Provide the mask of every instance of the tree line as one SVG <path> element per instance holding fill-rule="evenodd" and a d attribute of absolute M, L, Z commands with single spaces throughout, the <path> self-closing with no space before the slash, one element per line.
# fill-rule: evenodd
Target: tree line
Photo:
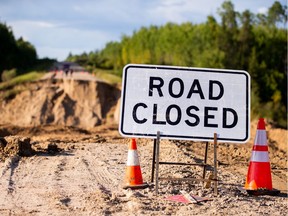
<path fill-rule="evenodd" d="M 104 49 L 78 55 L 69 55 L 68 60 L 80 63 L 81 65 L 85 65 L 87 69 L 93 70 L 97 68 L 111 69 L 120 75 L 124 66 L 129 63 L 171 65 L 195 67 L 235 69 L 245 70 L 250 73 L 252 80 L 252 102 L 251 106 L 254 116 L 264 116 L 274 121 L 279 126 L 286 127 L 287 123 L 287 33 L 286 29 L 287 17 L 287 6 L 282 5 L 276 0 L 266 14 L 254 14 L 248 10 L 241 13 L 235 11 L 232 1 L 225 1 L 218 10 L 221 20 L 219 24 L 213 16 L 208 16 L 206 22 L 199 24 L 195 24 L 188 22 L 180 24 L 168 23 L 162 26 L 155 26 L 143 27 L 138 30 L 133 32 L 131 36 L 123 35 L 120 42 L 114 41 L 107 43 Z"/>
<path fill-rule="evenodd" d="M 225 0 L 218 10 L 220 21 L 209 15 L 204 23 L 196 24 L 189 22 L 180 24 L 170 23 L 160 26 L 152 25 L 148 27 L 142 27 L 131 35 L 123 35 L 120 41 L 109 41 L 103 49 L 77 55 L 69 54 L 66 60 L 78 63 L 91 71 L 97 70 L 98 68 L 111 70 L 121 77 L 122 68 L 129 63 L 170 65 L 194 67 L 237 69 L 248 71 L 251 75 L 252 89 L 252 97 L 251 106 L 254 117 L 263 116 L 271 120 L 279 126 L 287 127 L 287 32 L 286 28 L 287 20 L 287 5 L 282 5 L 277 0 L 273 3 L 266 14 L 254 14 L 248 10 L 243 11 L 242 13 L 235 11 L 233 3 Z M 56 60 L 50 59 L 38 59 L 35 47 L 23 38 L 15 39 L 11 28 L 4 23 L 0 23 L 0 75 L 0 79 L 13 70 L 16 75 L 27 72 L 32 69 L 43 69 Z"/>
<path fill-rule="evenodd" d="M 47 68 L 47 66 L 52 64 L 56 60 L 46 59 L 38 59 L 36 50 L 34 46 L 30 42 L 26 41 L 21 37 L 16 39 L 11 28 L 5 23 L 0 22 L 0 82 L 6 79 L 25 73 L 33 69 L 42 69 Z"/>

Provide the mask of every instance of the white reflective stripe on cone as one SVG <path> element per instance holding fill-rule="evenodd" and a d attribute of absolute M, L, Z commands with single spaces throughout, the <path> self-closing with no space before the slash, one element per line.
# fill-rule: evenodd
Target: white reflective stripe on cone
<path fill-rule="evenodd" d="M 268 151 L 252 151 L 252 155 L 250 161 L 253 162 L 269 162 L 269 156 Z"/>
<path fill-rule="evenodd" d="M 256 132 L 255 144 L 258 145 L 267 145 L 267 137 L 266 130 L 259 130 L 259 128 Z"/>
<path fill-rule="evenodd" d="M 138 150 L 129 150 L 128 153 L 127 166 L 135 166 L 140 165 L 138 156 L 137 151 Z"/>

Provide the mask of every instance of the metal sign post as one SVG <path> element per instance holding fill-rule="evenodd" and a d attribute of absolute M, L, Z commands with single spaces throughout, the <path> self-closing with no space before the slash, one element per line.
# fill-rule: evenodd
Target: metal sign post
<path fill-rule="evenodd" d="M 154 139 L 153 154 L 152 165 L 151 182 L 154 182 L 154 173 L 155 175 L 155 191 L 156 195 L 158 195 L 159 185 L 159 180 L 180 181 L 199 181 L 206 182 L 210 181 L 209 179 L 205 179 L 206 170 L 206 166 L 208 166 L 207 162 L 208 150 L 208 141 L 206 144 L 204 160 L 204 163 L 185 163 L 169 162 L 161 161 L 159 160 L 160 152 L 160 133 L 158 130 L 157 135 L 157 139 Z M 160 164 L 169 165 L 182 165 L 199 166 L 203 166 L 203 178 L 159 178 L 159 166 Z M 214 134 L 213 150 L 214 154 L 213 173 L 213 178 L 211 179 L 214 183 L 214 194 L 217 195 L 218 193 L 218 189 L 217 164 L 217 135 L 215 132 Z M 156 168 L 156 172 L 155 174 L 155 170 Z"/>
<path fill-rule="evenodd" d="M 157 134 L 156 147 L 156 189 L 155 187 L 156 191 L 156 195 L 158 195 L 158 191 L 159 177 L 159 162 L 160 146 L 160 133 L 158 130 Z"/>
<path fill-rule="evenodd" d="M 214 133 L 214 146 L 213 144 L 214 148 L 213 147 L 214 151 L 214 194 L 216 194 L 217 196 L 218 192 L 217 187 L 218 183 L 217 180 L 218 182 L 217 177 L 217 135 L 218 134 Z"/>

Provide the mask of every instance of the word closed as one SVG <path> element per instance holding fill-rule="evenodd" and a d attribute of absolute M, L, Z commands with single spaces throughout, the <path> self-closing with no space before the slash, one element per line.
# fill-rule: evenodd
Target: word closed
<path fill-rule="evenodd" d="M 162 138 L 206 141 L 213 140 L 213 134 L 218 133 L 218 141 L 227 142 L 237 142 L 241 143 L 245 142 L 249 139 L 250 129 L 250 77 L 248 73 L 243 71 L 197 68 L 192 68 L 146 65 L 127 65 L 123 71 L 123 79 L 119 131 L 123 136 L 155 138 L 158 130 Z"/>

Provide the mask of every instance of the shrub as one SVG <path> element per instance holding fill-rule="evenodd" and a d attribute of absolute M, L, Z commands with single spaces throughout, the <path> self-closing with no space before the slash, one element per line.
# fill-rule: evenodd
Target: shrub
<path fill-rule="evenodd" d="M 16 69 L 12 69 L 10 70 L 4 70 L 1 76 L 2 81 L 5 82 L 10 80 L 14 78 L 15 76 L 16 78 L 17 73 Z"/>

